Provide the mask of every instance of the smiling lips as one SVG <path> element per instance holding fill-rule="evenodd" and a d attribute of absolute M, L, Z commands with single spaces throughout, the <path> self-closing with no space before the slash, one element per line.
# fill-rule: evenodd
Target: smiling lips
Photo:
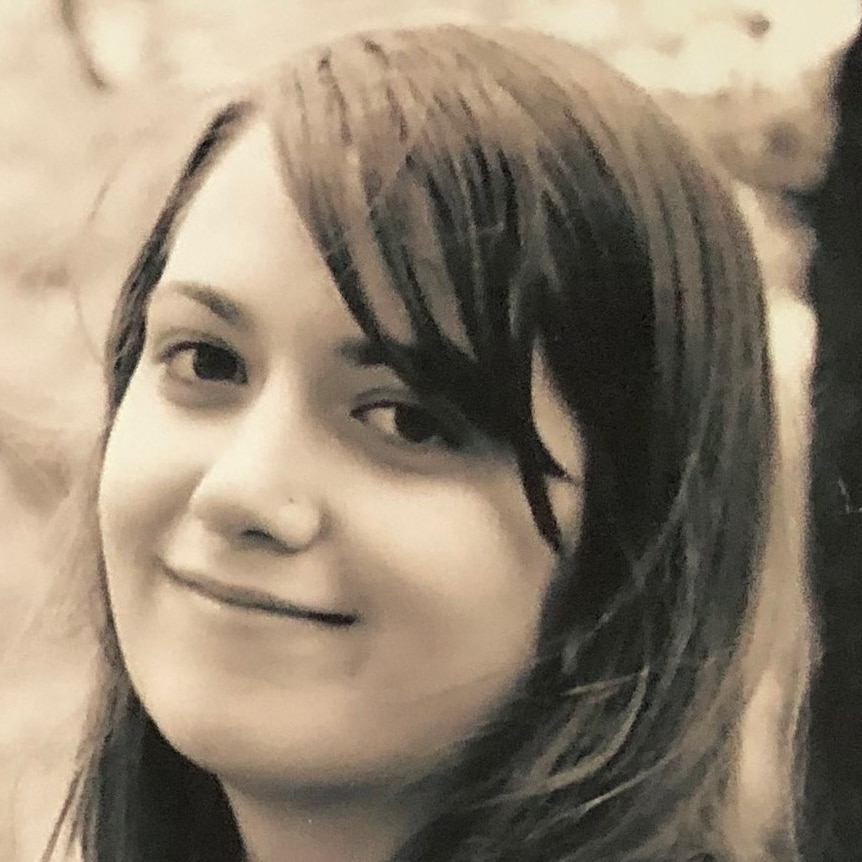
<path fill-rule="evenodd" d="M 315 610 L 287 602 L 262 591 L 229 585 L 195 574 L 180 573 L 165 565 L 163 570 L 169 579 L 183 587 L 220 603 L 246 610 L 281 617 L 304 620 L 332 627 L 345 628 L 356 622 L 357 618 L 353 615 L 336 612 Z"/>

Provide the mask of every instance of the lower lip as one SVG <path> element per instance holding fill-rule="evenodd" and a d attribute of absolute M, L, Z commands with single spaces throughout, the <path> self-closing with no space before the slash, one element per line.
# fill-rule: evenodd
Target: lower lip
<path fill-rule="evenodd" d="M 254 617 L 287 623 L 296 623 L 319 630 L 330 630 L 334 632 L 345 631 L 352 627 L 350 622 L 335 623 L 309 616 L 301 612 L 294 612 L 287 607 L 275 605 L 271 608 L 247 600 L 243 597 L 222 596 L 210 589 L 204 584 L 184 578 L 168 567 L 161 566 L 162 571 L 168 581 L 185 592 L 199 598 L 212 608 L 224 612 L 241 615 L 247 618 Z"/>

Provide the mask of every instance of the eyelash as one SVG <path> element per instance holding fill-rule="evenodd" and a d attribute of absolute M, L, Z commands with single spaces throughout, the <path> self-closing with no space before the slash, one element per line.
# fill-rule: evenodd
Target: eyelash
<path fill-rule="evenodd" d="M 351 415 L 365 424 L 373 427 L 386 437 L 395 439 L 399 445 L 429 449 L 445 449 L 457 451 L 466 447 L 467 435 L 462 423 L 441 416 L 439 412 L 419 403 L 392 398 L 381 398 L 352 411 Z M 428 432 L 428 437 L 437 439 L 434 443 L 426 439 L 408 439 L 410 429 L 402 424 L 399 429 L 398 414 L 399 409 L 403 413 L 412 414 L 414 419 L 419 418 L 419 434 Z M 392 410 L 393 430 L 386 430 L 365 420 L 372 413 L 382 413 Z"/>
<path fill-rule="evenodd" d="M 469 438 L 466 420 L 456 417 L 444 416 L 445 409 L 433 409 L 418 402 L 389 396 L 382 396 L 352 410 L 350 416 L 405 448 L 442 449 L 457 451 L 465 448 Z M 185 388 L 187 394 L 195 390 L 200 394 L 203 387 L 241 386 L 248 383 L 248 373 L 242 358 L 232 349 L 224 345 L 201 339 L 186 339 L 172 344 L 160 352 L 159 359 L 171 381 Z M 203 352 L 210 352 L 210 360 L 217 359 L 222 363 L 226 358 L 235 366 L 233 375 L 226 373 L 220 377 L 201 377 L 197 363 Z M 435 442 L 408 438 L 409 428 L 398 422 L 400 410 L 402 420 L 405 412 L 420 420 L 419 433 L 428 432 L 428 438 L 436 438 Z M 386 429 L 368 419 L 385 411 L 392 411 L 392 429 Z M 177 359 L 184 355 L 192 356 L 190 373 L 179 373 L 172 367 Z M 199 398 L 198 403 L 206 403 L 206 398 Z"/>

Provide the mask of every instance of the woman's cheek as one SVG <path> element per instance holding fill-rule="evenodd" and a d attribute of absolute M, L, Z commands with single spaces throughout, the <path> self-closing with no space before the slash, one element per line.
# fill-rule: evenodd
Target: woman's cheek
<path fill-rule="evenodd" d="M 158 530 L 166 529 L 184 508 L 204 468 L 208 437 L 199 429 L 178 421 L 157 400 L 140 398 L 134 386 L 130 388 L 119 410 L 107 442 L 100 483 L 98 506 L 101 527 L 105 544 L 145 551 L 155 549 L 138 547 L 144 542 L 156 542 Z"/>
<path fill-rule="evenodd" d="M 508 649 L 524 657 L 534 649 L 541 606 L 556 565 L 555 555 L 538 533 L 518 484 L 489 482 L 470 487 L 454 484 L 423 488 L 421 493 L 407 495 L 379 493 L 369 498 L 367 505 L 357 509 L 352 523 L 355 568 L 367 581 L 363 586 L 387 620 L 394 620 L 405 650 L 417 648 L 424 651 L 428 661 L 435 657 L 459 664 L 468 654 L 487 663 L 486 672 L 495 662 L 495 655 L 503 661 L 522 662 L 514 655 L 505 658 Z"/>

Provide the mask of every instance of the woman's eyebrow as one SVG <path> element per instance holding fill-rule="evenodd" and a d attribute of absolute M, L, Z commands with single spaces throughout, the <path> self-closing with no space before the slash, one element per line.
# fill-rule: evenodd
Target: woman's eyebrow
<path fill-rule="evenodd" d="M 386 367 L 401 377 L 406 368 L 420 369 L 433 367 L 425 350 L 414 344 L 392 343 L 391 350 L 367 337 L 347 338 L 337 346 L 337 355 L 342 359 L 359 368 Z"/>
<path fill-rule="evenodd" d="M 183 280 L 172 280 L 163 285 L 160 292 L 166 293 L 176 293 L 186 297 L 203 306 L 214 315 L 233 327 L 240 329 L 249 329 L 250 325 L 248 317 L 240 305 L 230 299 L 212 285 L 202 282 Z M 158 296 L 159 292 L 154 292 L 154 298 Z"/>
<path fill-rule="evenodd" d="M 357 366 L 363 368 L 379 366 L 389 366 L 390 364 L 380 346 L 365 338 L 356 338 L 343 341 L 338 347 L 337 353 L 340 357 Z"/>

